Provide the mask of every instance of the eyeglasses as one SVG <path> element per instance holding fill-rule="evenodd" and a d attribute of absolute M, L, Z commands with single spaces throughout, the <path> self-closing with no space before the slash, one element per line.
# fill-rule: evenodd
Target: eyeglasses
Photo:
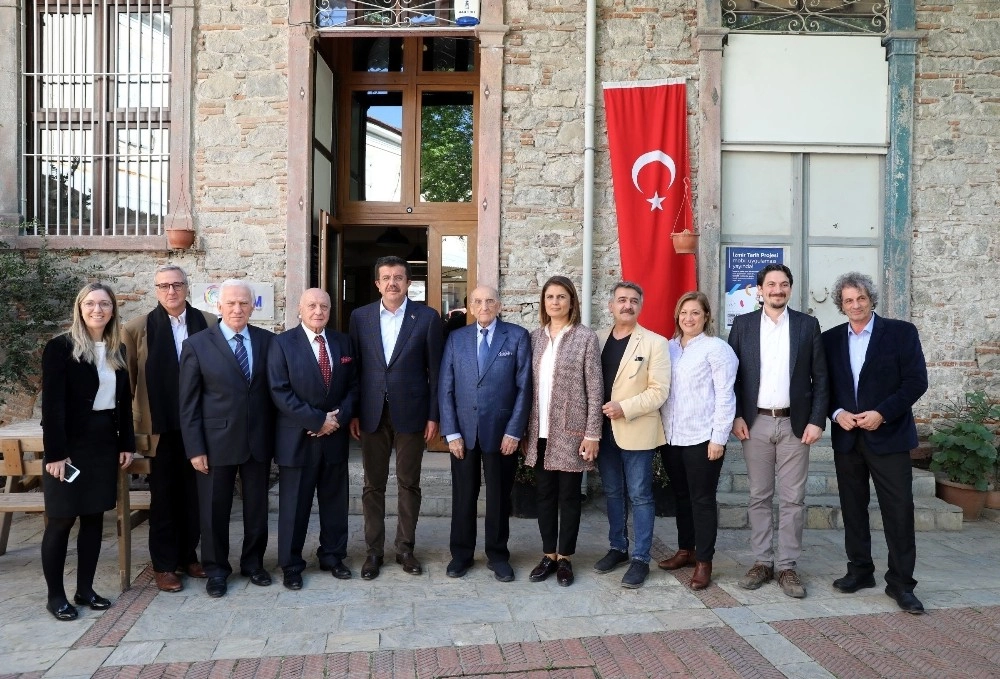
<path fill-rule="evenodd" d="M 155 284 L 155 286 L 158 290 L 163 291 L 171 290 L 175 291 L 179 291 L 185 288 L 187 284 L 184 282 L 176 282 L 172 283 L 163 283 Z"/>
<path fill-rule="evenodd" d="M 85 309 L 90 310 L 97 308 L 108 310 L 113 308 L 113 303 L 109 301 L 102 301 L 98 302 L 90 301 L 84 301 L 81 306 Z"/>

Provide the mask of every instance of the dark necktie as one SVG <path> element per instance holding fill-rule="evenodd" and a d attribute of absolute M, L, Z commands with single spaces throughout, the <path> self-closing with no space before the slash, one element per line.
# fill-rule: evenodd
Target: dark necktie
<path fill-rule="evenodd" d="M 236 359 L 245 378 L 248 383 L 251 381 L 251 377 L 248 354 L 244 345 L 244 338 L 241 334 L 237 334 L 233 336 L 236 341 L 235 354 Z"/>
<path fill-rule="evenodd" d="M 325 338 L 321 335 L 317 335 L 314 340 L 318 345 L 318 361 L 320 370 L 324 385 L 329 390 L 332 377 L 332 370 L 329 355 L 326 347 Z"/>
<path fill-rule="evenodd" d="M 489 350 L 488 335 L 488 328 L 482 328 L 480 331 L 482 338 L 478 350 L 478 366 L 480 375 L 481 377 L 484 373 Z"/>

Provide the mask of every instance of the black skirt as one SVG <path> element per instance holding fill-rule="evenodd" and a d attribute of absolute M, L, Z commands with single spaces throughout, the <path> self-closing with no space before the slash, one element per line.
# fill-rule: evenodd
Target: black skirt
<path fill-rule="evenodd" d="M 104 512 L 115 507 L 118 469 L 117 430 L 113 410 L 93 411 L 84 431 L 70 439 L 67 446 L 70 462 L 81 471 L 73 483 L 61 482 L 47 473 L 42 474 L 46 515 L 56 518 L 67 518 Z"/>

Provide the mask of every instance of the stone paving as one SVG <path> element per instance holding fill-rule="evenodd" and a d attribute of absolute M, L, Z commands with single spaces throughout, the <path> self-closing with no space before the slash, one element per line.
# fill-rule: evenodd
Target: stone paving
<path fill-rule="evenodd" d="M 135 584 L 104 614 L 82 610 L 79 621 L 58 623 L 44 610 L 45 597 L 38 554 L 42 525 L 39 515 L 15 517 L 8 554 L 0 557 L 0 676 L 49 677 L 267 676 L 394 677 L 498 676 L 541 677 L 881 677 L 1000 676 L 1000 526 L 990 521 L 966 524 L 962 532 L 918 532 L 917 593 L 929 611 L 924 617 L 902 614 L 879 587 L 848 596 L 835 592 L 829 583 L 844 572 L 841 531 L 807 529 L 800 573 L 810 593 L 803 601 L 786 598 L 774 583 L 749 593 L 735 584 L 752 562 L 746 530 L 721 531 L 712 588 L 696 593 L 686 588 L 692 569 L 669 574 L 655 568 L 640 590 L 624 590 L 619 584 L 623 569 L 600 576 L 590 567 L 606 550 L 606 520 L 600 505 L 585 509 L 573 587 L 561 588 L 553 582 L 529 583 L 526 575 L 540 556 L 536 522 L 513 519 L 511 545 L 516 582 L 495 582 L 481 557 L 463 580 L 446 578 L 449 518 L 420 518 L 417 553 L 426 566 L 423 576 L 407 576 L 392 561 L 391 547 L 381 577 L 369 583 L 357 577 L 364 551 L 361 519 L 352 515 L 348 562 L 356 578 L 343 582 L 313 568 L 306 571 L 303 591 L 284 590 L 276 564 L 276 514 L 271 515 L 271 542 L 265 564 L 276 578 L 273 586 L 259 589 L 240 576 L 231 577 L 228 596 L 218 600 L 206 596 L 203 581 L 190 581 L 182 593 L 166 594 L 156 590 L 146 565 L 145 525 L 134 531 Z M 104 595 L 114 595 L 117 580 L 113 521 L 109 517 L 95 589 Z M 654 559 L 676 546 L 673 519 L 657 519 Z M 873 533 L 877 564 L 884 568 L 885 551 L 882 533 Z M 67 583 L 72 594 L 74 553 L 72 540 Z M 242 526 L 233 524 L 235 555 Z M 306 550 L 315 550 L 315 525 Z"/>

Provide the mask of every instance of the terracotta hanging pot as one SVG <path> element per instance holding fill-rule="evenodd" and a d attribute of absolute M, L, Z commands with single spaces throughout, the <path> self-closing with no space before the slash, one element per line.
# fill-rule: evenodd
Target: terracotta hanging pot
<path fill-rule="evenodd" d="M 193 245 L 195 237 L 195 231 L 188 229 L 166 229 L 168 247 L 175 250 L 184 249 L 188 249 Z"/>
<path fill-rule="evenodd" d="M 688 229 L 684 229 L 683 231 L 671 234 L 675 251 L 678 254 L 695 254 L 697 250 L 699 234 Z"/>

